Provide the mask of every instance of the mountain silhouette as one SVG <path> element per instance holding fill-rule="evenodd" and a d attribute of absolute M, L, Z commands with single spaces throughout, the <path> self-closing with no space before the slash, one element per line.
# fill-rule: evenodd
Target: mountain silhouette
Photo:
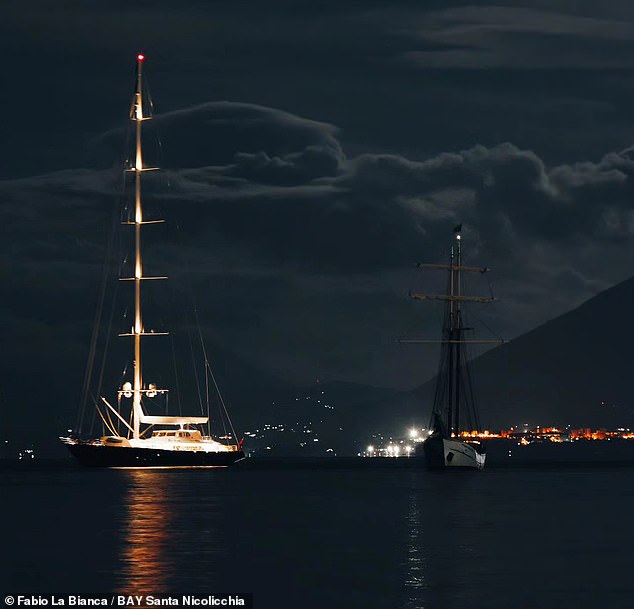
<path fill-rule="evenodd" d="M 630 319 L 634 304 L 634 277 L 598 294 L 578 307 L 476 358 L 472 363 L 472 371 L 481 421 L 491 429 L 527 423 L 531 425 L 618 426 L 634 426 L 634 403 L 630 383 L 634 371 L 631 351 L 634 329 Z M 433 380 L 415 390 L 421 409 L 429 413 L 434 384 Z"/>

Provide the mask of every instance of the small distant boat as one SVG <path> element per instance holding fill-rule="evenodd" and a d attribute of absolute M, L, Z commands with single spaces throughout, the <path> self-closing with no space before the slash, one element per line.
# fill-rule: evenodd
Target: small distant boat
<path fill-rule="evenodd" d="M 465 332 L 471 329 L 465 326 L 463 304 L 467 302 L 488 303 L 494 301 L 493 297 L 468 296 L 463 293 L 463 273 L 486 273 L 489 268 L 464 266 L 462 258 L 461 224 L 454 229 L 454 241 L 451 246 L 449 264 L 418 264 L 419 268 L 447 270 L 447 293 L 442 295 L 410 294 L 416 300 L 438 300 L 446 302 L 443 323 L 442 339 L 438 340 L 420 340 L 403 342 L 438 342 L 442 343 L 439 371 L 437 375 L 431 421 L 429 427 L 433 432 L 422 444 L 417 445 L 417 455 L 422 451 L 428 468 L 433 469 L 454 468 L 480 470 L 485 466 L 486 448 L 483 442 L 476 438 L 470 439 L 465 432 L 481 431 L 474 397 L 467 347 L 468 343 L 499 343 L 499 340 L 470 340 L 465 337 Z"/>
<path fill-rule="evenodd" d="M 124 224 L 134 232 L 134 276 L 119 279 L 133 286 L 134 323 L 129 332 L 119 334 L 133 341 L 133 355 L 132 378 L 124 381 L 117 392 L 116 408 L 104 397 L 95 405 L 107 433 L 98 438 L 85 440 L 74 436 L 60 438 L 72 454 L 82 465 L 102 467 L 226 467 L 243 458 L 244 452 L 229 420 L 230 434 L 226 431 L 222 437 L 214 438 L 205 427 L 209 425 L 209 416 L 175 416 L 146 414 L 146 403 L 167 397 L 169 390 L 144 381 L 142 339 L 157 340 L 168 333 L 145 330 L 142 313 L 142 284 L 148 280 L 163 280 L 167 277 L 152 277 L 144 275 L 141 244 L 143 229 L 162 220 L 144 220 L 142 200 L 142 174 L 157 168 L 144 166 L 142 144 L 142 124 L 152 117 L 143 110 L 148 106 L 144 103 L 142 73 L 144 55 L 137 55 L 137 62 L 135 91 L 130 116 L 135 132 L 135 155 L 126 170 L 133 175 L 134 214 Z M 205 373 L 208 364 L 205 357 Z"/>

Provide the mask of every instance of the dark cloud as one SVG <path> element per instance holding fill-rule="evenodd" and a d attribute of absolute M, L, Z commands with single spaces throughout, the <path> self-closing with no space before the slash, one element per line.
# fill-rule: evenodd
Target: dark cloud
<path fill-rule="evenodd" d="M 0 49 L 6 58 L 4 78 L 13 94 L 3 97 L 3 145 L 0 154 L 0 220 L 4 228 L 0 267 L 4 291 L 2 320 L 11 348 L 4 350 L 2 386 L 10 386 L 13 376 L 28 384 L 35 363 L 51 392 L 47 400 L 63 401 L 68 387 L 78 387 L 97 293 L 108 228 L 119 220 L 115 210 L 123 186 L 120 172 L 112 169 L 121 155 L 136 51 L 146 51 L 148 81 L 157 100 L 157 118 L 148 128 L 148 145 L 157 131 L 166 147 L 147 149 L 148 161 L 168 169 L 147 178 L 148 213 L 171 221 L 148 232 L 148 259 L 176 280 L 187 274 L 194 286 L 208 335 L 252 362 L 296 381 L 317 376 L 405 386 L 418 383 L 436 371 L 433 352 L 404 350 L 394 342 L 400 336 L 435 336 L 439 313 L 406 297 L 409 290 L 433 289 L 436 278 L 412 270 L 416 261 L 443 262 L 454 224 L 463 222 L 465 253 L 474 264 L 489 264 L 499 306 L 482 311 L 482 321 L 507 338 L 528 330 L 631 274 L 634 155 L 624 148 L 633 140 L 632 7 L 624 2 L 507 2 L 502 6 L 439 1 L 415 2 L 218 4 L 186 0 L 177 6 L 155 1 L 150 12 L 126 2 L 64 6 L 44 0 L 27 3 L 10 0 L 1 8 Z M 78 401 L 68 395 L 69 412 Z"/>
<path fill-rule="evenodd" d="M 421 67 L 486 69 L 510 67 L 525 70 L 540 68 L 551 70 L 566 68 L 598 69 L 632 67 L 634 23 L 620 19 L 609 19 L 580 15 L 575 11 L 560 11 L 556 5 L 549 11 L 517 6 L 464 6 L 429 12 L 414 21 L 416 29 L 410 29 L 410 35 L 420 43 L 424 50 L 411 50 L 404 55 L 405 60 Z"/>
<path fill-rule="evenodd" d="M 150 140 L 155 140 L 158 134 L 166 136 L 169 141 L 165 162 L 171 167 L 197 168 L 234 163 L 236 172 L 268 166 L 273 172 L 278 167 L 288 165 L 313 171 L 320 165 L 327 172 L 336 171 L 336 166 L 343 158 L 343 152 L 337 139 L 338 129 L 332 125 L 296 116 L 282 110 L 244 103 L 222 101 L 201 104 L 196 106 L 157 115 L 147 128 L 151 130 Z M 129 131 L 119 128 L 95 139 L 93 143 L 100 155 L 107 154 L 110 159 L 116 158 L 115 153 L 123 148 Z"/>
<path fill-rule="evenodd" d="M 188 0 L 176 6 L 163 2 L 153 3 L 151 12 L 121 1 L 103 6 L 88 4 L 61 7 L 44 0 L 28 3 L 10 0 L 4 4 L 0 29 L 0 51 L 14 59 L 5 65 L 5 79 L 19 95 L 4 97 L 5 130 L 0 158 L 0 176 L 13 177 L 78 166 L 95 167 L 89 144 L 94 135 L 111 129 L 124 116 L 132 86 L 132 59 L 139 49 L 147 53 L 149 81 L 161 112 L 223 98 L 287 110 L 290 115 L 311 116 L 342 128 L 341 140 L 349 156 L 367 152 L 391 152 L 415 159 L 436 157 L 441 151 L 467 149 L 479 143 L 488 147 L 507 140 L 553 164 L 593 158 L 634 139 L 630 117 L 634 88 L 629 77 L 631 50 L 631 11 L 621 3 L 536 3 L 530 9 L 512 1 L 503 6 L 463 6 L 456 2 L 413 3 L 409 1 L 364 3 L 326 2 L 316 6 L 275 1 L 266 8 L 255 3 L 214 5 Z M 221 139 L 189 152 L 215 158 L 233 142 L 229 128 Z"/>
<path fill-rule="evenodd" d="M 421 375 L 415 359 L 403 366 L 402 353 L 393 343 L 399 336 L 434 335 L 437 315 L 407 301 L 407 291 L 432 285 L 435 280 L 409 271 L 417 261 L 444 261 L 453 225 L 463 222 L 466 254 L 473 263 L 492 265 L 495 290 L 502 304 L 483 313 L 483 321 L 508 337 L 562 312 L 630 273 L 624 250 L 631 250 L 634 225 L 631 209 L 634 163 L 627 153 L 606 155 L 599 161 L 548 167 L 536 154 L 507 143 L 491 147 L 479 146 L 418 161 L 397 155 L 367 153 L 346 158 L 335 127 L 269 108 L 225 102 L 170 113 L 157 123 L 172 156 L 183 160 L 146 187 L 151 204 L 163 210 L 172 223 L 159 249 L 148 243 L 157 269 L 177 277 L 188 266 L 199 294 L 204 294 L 201 312 L 218 339 L 254 362 L 295 380 L 318 375 L 370 381 L 381 371 L 383 384 L 416 383 Z M 2 183 L 3 217 L 11 229 L 4 264 L 6 282 L 33 303 L 42 301 L 60 275 L 72 279 L 57 290 L 60 301 L 50 301 L 46 319 L 63 309 L 65 319 L 77 315 L 87 321 L 90 302 L 85 290 L 94 288 L 105 242 L 104 235 L 121 181 L 112 171 L 79 170 Z M 189 156 L 190 145 L 203 152 L 228 125 L 236 132 L 233 153 Z M 6 301 L 10 315 L 38 319 L 37 307 L 23 307 L 22 297 Z M 189 134 L 185 142 L 176 137 L 183 127 Z M 472 286 L 475 292 L 489 291 L 486 284 Z M 195 158 L 196 166 L 184 167 Z"/>

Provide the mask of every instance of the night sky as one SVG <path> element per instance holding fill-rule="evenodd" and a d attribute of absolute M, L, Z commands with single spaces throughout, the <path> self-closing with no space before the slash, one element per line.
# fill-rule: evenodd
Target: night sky
<path fill-rule="evenodd" d="M 183 255 L 193 267 L 201 318 L 208 338 L 251 364 L 289 381 L 343 380 L 397 388 L 415 387 L 435 373 L 435 350 L 397 344 L 397 338 L 436 336 L 440 317 L 437 309 L 408 299 L 408 291 L 438 290 L 439 280 L 415 270 L 416 262 L 445 262 L 453 226 L 462 222 L 466 261 L 491 267 L 490 281 L 499 303 L 476 313 L 493 335 L 514 338 L 632 275 L 634 236 L 634 67 L 634 6 L 624 0 L 591 1 L 471 2 L 206 2 L 76 2 L 4 0 L 0 9 L 2 141 L 0 163 L 2 365 L 0 369 L 0 409 L 5 413 L 57 409 L 60 422 L 75 415 L 110 219 L 121 185 L 122 137 L 133 87 L 135 55 L 143 51 L 156 114 L 166 194 L 156 196 L 164 213 L 182 229 L 180 250 L 159 259 L 174 274 Z M 487 282 L 473 284 L 471 292 L 489 294 Z"/>

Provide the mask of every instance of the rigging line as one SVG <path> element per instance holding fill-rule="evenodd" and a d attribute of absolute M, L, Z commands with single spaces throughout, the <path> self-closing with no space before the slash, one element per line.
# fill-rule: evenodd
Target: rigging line
<path fill-rule="evenodd" d="M 117 417 L 118 421 L 123 422 L 132 432 L 132 429 L 126 422 L 123 418 L 120 413 L 120 399 L 118 402 L 118 409 L 115 409 L 104 397 L 100 397 L 102 401 L 111 412 Z"/>
<path fill-rule="evenodd" d="M 494 337 L 502 343 L 506 341 L 496 333 L 484 320 L 480 315 L 476 315 L 473 308 L 469 310 L 470 316 L 476 320 L 489 332 L 490 336 Z M 489 278 L 487 274 L 486 279 L 491 300 L 494 300 L 494 296 L 492 286 Z"/>
<path fill-rule="evenodd" d="M 148 111 L 146 117 L 151 119 L 154 115 L 154 109 L 153 98 L 151 92 L 150 83 L 147 75 L 143 75 L 143 87 L 144 97 L 143 101 L 145 102 L 146 108 Z"/>
<path fill-rule="evenodd" d="M 196 364 L 191 329 L 188 333 L 189 343 L 192 360 L 192 365 L 194 374 L 196 390 L 197 390 L 200 409 L 201 414 L 204 412 L 203 408 L 202 395 L 201 391 L 199 375 Z"/>
<path fill-rule="evenodd" d="M 85 369 L 81 403 L 75 425 L 75 428 L 81 436 L 90 386 L 92 379 L 92 375 L 94 368 L 94 361 L 96 353 L 96 347 L 98 339 L 100 321 L 103 307 L 103 303 L 105 296 L 105 281 L 102 281 L 102 287 L 98 299 L 98 303 L 93 322 L 93 328 L 88 357 Z"/>
<path fill-rule="evenodd" d="M 159 121 L 151 121 L 155 124 L 153 126 L 155 130 L 156 134 L 156 139 L 158 146 L 158 167 L 167 167 L 167 163 L 165 161 L 165 157 L 162 140 L 160 132 Z M 168 170 L 161 173 L 164 177 L 167 186 L 167 190 L 171 190 L 171 184 Z M 150 98 L 151 110 L 153 115 L 153 103 Z"/>
<path fill-rule="evenodd" d="M 90 387 L 94 370 L 94 366 L 99 335 L 99 330 L 103 313 L 103 306 L 105 301 L 109 266 L 108 262 L 111 258 L 115 240 L 115 230 L 118 206 L 113 206 L 111 214 L 111 223 L 103 261 L 101 284 L 98 298 L 98 302 L 93 321 L 93 327 L 88 357 L 86 364 L 82 393 L 82 399 L 79 413 L 76 422 L 76 429 L 81 436 Z"/>
<path fill-rule="evenodd" d="M 89 434 L 92 435 L 95 428 L 96 420 L 96 414 L 94 411 L 94 407 L 93 409 L 89 431 Z M 93 402 L 95 399 L 93 395 L 93 397 Z"/>
<path fill-rule="evenodd" d="M 190 260 L 186 257 L 185 262 L 187 267 L 184 276 L 184 282 L 185 290 L 191 304 L 191 309 L 194 317 L 192 321 L 195 325 L 198 331 L 201 348 L 204 361 L 205 391 L 208 421 L 207 426 L 208 435 L 211 436 L 211 420 L 209 390 L 209 385 L 207 371 L 209 364 L 197 308 L 190 279 L 191 273 L 191 267 Z M 201 413 L 204 414 L 202 398 L 200 398 Z M 176 225 L 176 234 L 177 240 L 180 229 Z M 200 392 L 198 381 L 198 376 L 196 372 L 197 386 Z M 190 332 L 190 345 L 193 349 Z M 192 363 L 196 371 L 195 361 Z"/>
<path fill-rule="evenodd" d="M 118 425 L 117 425 L 112 421 L 109 409 L 107 409 L 106 412 L 107 417 L 110 424 L 108 427 L 112 431 L 113 435 L 120 435 Z M 95 399 L 95 405 L 98 410 L 99 407 L 98 401 L 96 401 Z"/>
<path fill-rule="evenodd" d="M 191 303 L 197 329 L 198 329 L 205 366 L 205 375 L 207 402 L 208 432 L 211 437 L 211 427 L 210 404 L 208 389 L 208 378 L 207 373 L 211 377 L 214 387 L 219 399 L 219 403 L 229 424 L 233 437 L 236 443 L 238 442 L 237 436 L 230 417 L 223 397 L 208 358 L 197 308 L 191 283 L 191 262 L 189 258 L 185 256 L 186 269 L 184 283 Z M 202 407 L 202 399 L 200 395 L 200 387 L 196 370 L 195 363 L 193 361 L 197 388 L 201 405 L 201 412 L 203 412 Z M 221 419 L 225 436 L 227 436 L 225 419 L 220 410 Z M 180 227 L 177 223 L 175 226 L 177 240 L 180 232 Z M 193 354 L 193 346 L 191 338 L 191 333 L 188 333 L 190 338 L 190 347 Z"/>
<path fill-rule="evenodd" d="M 494 297 L 492 286 L 489 278 L 487 273 L 486 278 L 486 280 L 488 285 L 490 296 L 493 301 Z"/>
<path fill-rule="evenodd" d="M 480 422 L 477 411 L 475 407 L 475 395 L 473 385 L 473 381 L 470 367 L 465 367 L 468 384 L 469 386 L 470 398 L 473 405 L 473 415 L 475 426 L 476 431 L 481 431 L 480 426 Z"/>
<path fill-rule="evenodd" d="M 126 436 L 129 440 L 130 436 L 130 431 L 133 427 L 134 415 L 134 410 L 132 407 L 130 410 L 130 415 L 128 421 L 128 427 L 127 436 Z"/>
<path fill-rule="evenodd" d="M 491 335 L 496 337 L 500 342 L 501 343 L 508 342 L 508 339 L 503 339 L 500 335 L 496 335 L 494 332 L 482 318 L 478 318 L 479 320 L 483 325 L 491 334 Z"/>
<path fill-rule="evenodd" d="M 169 333 L 172 361 L 172 365 L 174 372 L 174 381 L 179 415 L 183 415 L 183 395 L 181 389 L 180 375 L 178 364 L 176 339 L 177 337 L 177 330 Z M 168 283 L 167 295 L 169 314 L 170 319 L 177 320 L 175 300 L 175 289 L 168 287 L 173 284 Z M 153 121 L 157 139 L 162 152 L 159 156 L 159 166 L 163 166 L 163 156 L 160 138 L 158 135 L 158 125 Z M 173 232 L 172 227 L 174 226 L 172 222 L 166 222 L 167 238 L 171 243 Z M 187 332 L 187 313 L 185 312 L 183 324 L 183 337 Z M 162 171 L 160 175 L 164 176 L 166 174 Z M 169 398 L 169 394 L 166 400 L 166 405 Z M 150 96 L 150 105 L 152 103 Z M 162 214 L 167 217 L 166 213 Z M 152 105 L 151 110 L 154 110 Z"/>
<path fill-rule="evenodd" d="M 211 433 L 210 428 L 210 423 L 211 418 L 210 405 L 209 376 L 205 368 L 205 386 L 206 400 L 208 428 L 209 434 Z M 208 365 L 207 359 L 205 354 L 205 367 L 209 366 Z M 203 353 L 204 351 L 204 345 L 203 347 Z"/>
<path fill-rule="evenodd" d="M 204 363 L 205 395 L 207 415 L 207 424 L 209 437 L 211 435 L 211 419 L 210 406 L 209 383 L 209 374 L 208 376 L 209 363 L 206 350 L 197 309 L 193 296 L 193 293 L 190 289 L 190 298 L 192 302 L 192 307 L 194 315 L 194 319 L 198 332 Z M 226 436 L 226 428 L 221 416 L 221 420 L 223 424 L 224 435 Z M 201 413 L 202 409 L 202 403 L 201 406 Z"/>
<path fill-rule="evenodd" d="M 100 369 L 96 391 L 98 395 L 102 394 L 103 383 L 112 333 L 113 320 L 117 301 L 119 286 L 120 281 L 114 281 L 114 287 L 112 291 L 110 307 L 110 312 L 107 325 Z M 116 242 L 118 253 L 118 276 L 122 275 L 121 274 L 122 235 L 120 230 L 116 230 L 116 217 L 121 211 L 121 206 L 124 198 L 120 197 L 118 203 L 114 208 L 113 212 L 115 225 L 111 229 L 111 234 L 113 234 L 112 249 L 110 252 L 110 263 L 114 257 L 113 253 Z M 125 191 L 125 173 L 121 173 L 122 185 L 122 190 Z M 112 272 L 111 265 L 107 264 L 105 270 Z M 94 424 L 94 410 L 93 412 L 93 421 L 91 425 L 91 431 Z"/>
<path fill-rule="evenodd" d="M 156 424 L 150 424 L 144 431 L 140 433 L 140 438 L 144 438 L 142 437 L 147 434 L 147 432 L 151 430 L 155 425 Z"/>
<path fill-rule="evenodd" d="M 470 368 L 468 364 L 470 359 L 466 344 L 461 357 L 461 364 L 463 372 L 460 379 L 461 392 L 463 396 L 463 403 L 465 407 L 461 410 L 467 427 L 463 428 L 463 431 L 469 431 L 473 429 L 473 420 L 475 408 L 474 396 L 469 375 Z"/>
<path fill-rule="evenodd" d="M 95 404 L 95 410 L 97 411 L 101 418 L 104 424 L 105 428 L 107 428 L 113 436 L 118 436 L 118 434 L 114 429 L 109 427 L 107 422 L 104 417 L 99 407 Z"/>
<path fill-rule="evenodd" d="M 209 436 L 211 433 L 210 423 L 211 418 L 210 407 L 209 374 L 207 374 L 207 370 L 209 366 L 207 355 L 201 329 L 199 322 L 198 325 L 198 329 L 204 361 L 205 371 L 205 393 L 207 413 L 208 424 L 209 432 Z M 197 312 L 195 308 L 196 321 L 198 322 L 198 318 Z M 225 434 L 226 436 L 226 429 Z"/>
<path fill-rule="evenodd" d="M 225 438 L 226 441 L 227 439 L 228 434 L 227 432 L 227 428 L 226 424 L 225 417 L 222 416 L 222 412 L 219 407 L 220 419 L 222 424 L 223 430 L 223 435 Z M 209 362 L 206 362 L 206 366 L 207 370 L 211 369 Z M 222 404 L 225 411 L 226 416 L 228 417 L 228 415 L 226 407 Z M 219 393 L 219 405 L 221 404 L 220 400 L 222 397 Z M 207 379 L 209 375 L 206 374 Z M 226 443 L 228 444 L 228 440 Z"/>
<path fill-rule="evenodd" d="M 101 395 L 103 386 L 103 382 L 107 360 L 107 355 L 109 348 L 112 334 L 111 331 L 113 321 L 115 305 L 116 305 L 116 294 L 118 290 L 118 282 L 115 282 L 115 286 L 113 292 L 111 307 L 106 334 L 105 337 L 104 348 L 101 363 L 98 379 L 96 390 L 97 395 Z"/>
<path fill-rule="evenodd" d="M 172 359 L 172 364 L 174 372 L 174 382 L 179 416 L 182 416 L 183 411 L 180 378 L 177 361 L 176 346 L 176 331 L 170 331 L 169 336 L 169 341 Z M 176 320 L 176 308 L 174 302 L 174 290 L 171 283 L 168 281 L 167 291 L 168 313 L 170 320 Z M 169 393 L 166 399 L 166 405 L 169 397 Z"/>
<path fill-rule="evenodd" d="M 224 411 L 224 418 L 221 411 L 219 407 L 220 414 L 220 418 L 223 428 L 223 434 L 226 439 L 227 431 L 225 417 L 229 423 L 234 440 L 237 444 L 238 441 L 221 392 L 212 369 L 210 365 L 205 344 L 197 308 L 190 285 L 188 284 L 190 291 L 190 297 L 192 301 L 192 307 L 198 332 L 205 364 L 205 375 L 206 387 L 208 383 L 209 376 L 211 376 L 220 405 Z M 211 421 L 209 398 L 207 393 L 207 407 L 209 426 Z M 210 428 L 210 436 L 211 434 L 211 426 Z"/>
<path fill-rule="evenodd" d="M 175 345 L 175 340 L 174 333 L 170 333 L 170 341 L 174 374 L 176 393 L 179 415 L 183 416 L 182 415 L 182 404 L 180 386 L 179 375 L 178 371 L 176 354 Z"/>
<path fill-rule="evenodd" d="M 495 340 L 499 341 L 501 344 L 508 341 L 504 339 L 500 336 L 496 334 L 493 330 L 484 320 L 481 316 L 475 314 L 471 310 L 471 316 L 475 319 L 488 331 L 491 336 L 495 337 Z"/>
<path fill-rule="evenodd" d="M 238 439 L 230 417 L 224 400 L 221 393 L 213 371 L 207 361 L 207 367 L 217 393 L 219 397 L 220 403 L 222 406 L 227 420 L 231 429 L 232 434 L 234 439 L 236 443 L 238 443 Z"/>
<path fill-rule="evenodd" d="M 217 395 L 219 399 L 219 403 L 224 411 L 224 418 L 222 415 L 222 411 L 220 411 L 220 417 L 223 427 L 224 436 L 227 436 L 226 420 L 228 422 L 235 442 L 238 442 L 237 436 L 234 429 L 223 397 L 208 359 L 207 352 L 203 336 L 197 308 L 195 302 L 193 302 L 193 294 L 190 294 L 192 302 L 195 320 L 198 330 L 206 369 L 205 376 L 206 383 L 208 387 L 208 383 L 209 375 L 212 378 Z M 209 397 L 207 397 L 208 416 L 210 421 L 210 410 Z"/>
<path fill-rule="evenodd" d="M 98 404 L 96 399 L 94 395 L 91 395 L 91 397 L 93 404 L 95 408 L 91 409 L 93 410 L 93 420 L 91 424 L 90 433 L 92 434 L 94 428 L 95 410 L 98 409 Z M 105 433 L 106 427 L 103 423 L 102 426 L 102 435 L 106 434 Z M 102 419 L 103 421 L 103 416 Z"/>
<path fill-rule="evenodd" d="M 193 293 L 190 291 L 190 297 L 192 300 L 192 305 L 196 326 L 197 327 L 204 361 L 205 371 L 205 382 L 207 405 L 207 411 L 209 431 L 209 435 L 211 435 L 211 422 L 209 391 L 209 372 L 211 372 L 211 367 L 209 362 L 199 317 L 197 307 L 193 299 Z M 222 416 L 222 411 L 220 411 L 220 417 L 223 427 L 224 436 L 227 436 L 225 422 Z M 214 382 L 216 390 L 220 403 L 222 403 L 222 396 L 214 378 Z"/>
<path fill-rule="evenodd" d="M 437 414 L 442 420 L 447 417 L 445 416 L 443 403 L 447 395 L 447 391 L 451 391 L 448 381 L 446 371 L 449 365 L 449 355 L 450 345 L 445 342 L 441 347 L 436 379 L 437 379 L 434 395 L 434 400 L 428 428 L 432 429 L 434 425 L 434 414 Z M 449 337 L 450 313 L 450 302 L 443 307 L 443 322 L 442 320 L 443 336 Z M 446 288 L 449 293 L 451 281 L 451 276 L 448 272 Z M 439 378 L 441 382 L 437 382 Z"/>
<path fill-rule="evenodd" d="M 96 348 L 100 332 L 101 321 L 105 302 L 106 290 L 109 276 L 112 270 L 110 264 L 114 257 L 113 253 L 117 244 L 119 253 L 119 276 L 121 269 L 121 231 L 116 230 L 116 226 L 121 219 L 121 213 L 127 209 L 127 202 L 125 197 L 126 175 L 124 170 L 120 175 L 121 183 L 121 194 L 116 205 L 113 205 L 111 216 L 111 223 L 104 260 L 102 275 L 102 281 L 98 303 L 98 310 L 95 316 L 95 321 L 91 343 L 89 359 L 89 372 L 85 375 L 84 388 L 84 394 L 82 398 L 81 414 L 78 423 L 79 429 L 83 428 L 87 398 L 94 370 L 96 355 Z M 117 297 L 118 283 L 116 281 L 112 295 L 108 325 L 97 385 L 97 394 L 101 395 L 108 351 L 110 343 L 111 331 Z M 129 158 L 127 151 L 131 140 L 131 130 L 126 128 L 126 142 L 121 156 L 123 168 L 127 166 Z M 93 409 L 90 431 L 94 430 L 95 420 L 95 409 Z M 97 402 L 93 395 L 93 401 L 97 406 Z"/>

